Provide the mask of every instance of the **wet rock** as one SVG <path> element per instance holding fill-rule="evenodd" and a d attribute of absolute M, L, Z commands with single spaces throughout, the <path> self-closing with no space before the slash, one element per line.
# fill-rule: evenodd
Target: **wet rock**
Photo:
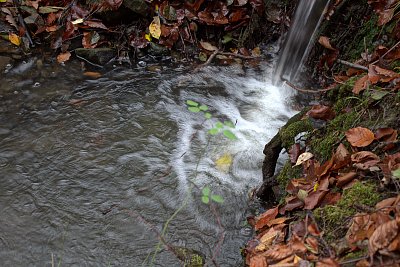
<path fill-rule="evenodd" d="M 147 53 L 153 56 L 162 56 L 169 55 L 170 53 L 168 49 L 168 48 L 165 47 L 152 42 L 150 42 L 150 48 L 149 46 Z"/>
<path fill-rule="evenodd" d="M 77 48 L 79 49 L 75 49 L 75 54 L 79 57 L 83 58 L 88 61 L 95 64 L 102 65 L 102 66 L 109 62 L 112 59 L 117 55 L 115 50 L 110 48 L 96 48 L 92 49 L 82 48 Z"/>
<path fill-rule="evenodd" d="M 134 12 L 135 13 L 140 15 L 145 16 L 148 14 L 148 6 L 144 0 L 124 0 L 123 5 Z"/>
<path fill-rule="evenodd" d="M 8 64 L 11 64 L 12 60 L 10 57 L 4 56 L 0 56 L 0 72 L 3 72 L 6 68 Z"/>

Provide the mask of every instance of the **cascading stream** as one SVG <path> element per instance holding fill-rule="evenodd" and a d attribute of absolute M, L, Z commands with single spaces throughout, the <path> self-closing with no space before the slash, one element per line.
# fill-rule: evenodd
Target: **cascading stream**
<path fill-rule="evenodd" d="M 301 69 L 302 65 L 312 46 L 320 23 L 323 17 L 324 11 L 330 0 L 299 0 L 297 8 L 288 33 L 285 40 L 273 77 L 274 84 L 276 84 L 283 80 L 287 80 L 294 83 Z"/>

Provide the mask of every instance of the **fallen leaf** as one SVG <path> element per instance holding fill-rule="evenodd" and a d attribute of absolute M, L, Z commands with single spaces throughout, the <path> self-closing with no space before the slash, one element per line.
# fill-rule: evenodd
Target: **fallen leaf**
<path fill-rule="evenodd" d="M 21 39 L 17 34 L 10 32 L 9 35 L 9 41 L 13 44 L 17 46 L 19 46 L 21 43 Z"/>
<path fill-rule="evenodd" d="M 397 235 L 399 231 L 400 216 L 395 219 L 378 226 L 372 235 L 369 240 L 369 251 L 371 255 L 372 255 L 379 251 L 388 247 L 393 240 Z"/>
<path fill-rule="evenodd" d="M 395 8 L 390 8 L 392 9 L 387 9 L 380 12 L 379 13 L 378 25 L 381 26 L 385 25 L 387 23 L 392 20 L 394 14 Z"/>
<path fill-rule="evenodd" d="M 351 155 L 351 159 L 354 164 L 353 165 L 359 169 L 363 170 L 367 170 L 371 167 L 378 166 L 376 165 L 380 162 L 380 158 L 375 154 L 369 151 L 360 151 Z"/>
<path fill-rule="evenodd" d="M 367 146 L 373 142 L 375 138 L 373 132 L 366 128 L 361 127 L 357 127 L 355 128 L 349 129 L 345 134 L 347 139 L 352 146 L 357 147 L 363 147 Z"/>
<path fill-rule="evenodd" d="M 331 120 L 336 116 L 334 111 L 333 111 L 331 107 L 323 105 L 314 105 L 307 113 L 308 116 L 315 119 L 320 119 L 326 121 Z"/>
<path fill-rule="evenodd" d="M 335 153 L 332 158 L 332 163 L 331 170 L 338 170 L 346 166 L 350 163 L 350 153 L 342 143 L 340 143 L 335 152 Z"/>
<path fill-rule="evenodd" d="M 299 143 L 296 143 L 292 145 L 289 151 L 289 157 L 292 164 L 295 164 L 298 158 L 301 153 L 301 148 Z"/>
<path fill-rule="evenodd" d="M 156 38 L 154 39 L 159 39 L 161 34 L 161 25 L 160 18 L 157 16 L 156 15 L 153 19 L 153 20 L 149 26 L 149 31 L 152 37 Z"/>
<path fill-rule="evenodd" d="M 342 187 L 353 180 L 357 177 L 357 173 L 355 172 L 350 172 L 338 177 L 337 176 L 337 181 L 336 185 L 339 187 Z"/>
<path fill-rule="evenodd" d="M 314 192 L 312 192 L 305 198 L 304 202 L 305 204 L 304 209 L 306 209 L 310 210 L 315 208 L 321 201 L 323 197 L 327 194 L 328 190 L 318 190 Z"/>
<path fill-rule="evenodd" d="M 306 246 L 309 251 L 314 254 L 318 254 L 319 250 L 318 249 L 318 244 L 319 246 L 318 240 L 314 237 L 307 237 L 306 240 Z"/>
<path fill-rule="evenodd" d="M 264 256 L 260 255 L 256 255 L 258 256 L 251 257 L 250 260 L 250 267 L 267 267 L 268 265 Z"/>
<path fill-rule="evenodd" d="M 337 50 L 331 46 L 330 42 L 328 37 L 324 36 L 320 36 L 319 40 L 318 41 L 322 46 L 330 50 Z"/>
<path fill-rule="evenodd" d="M 256 222 L 255 229 L 257 230 L 261 229 L 268 224 L 268 222 L 276 217 L 278 213 L 278 207 L 277 207 L 270 209 L 265 212 L 258 217 L 256 218 Z"/>
<path fill-rule="evenodd" d="M 380 141 L 389 142 L 394 142 L 397 138 L 397 130 L 395 130 L 392 128 L 381 128 L 377 130 L 375 134 L 375 138 Z"/>
<path fill-rule="evenodd" d="M 284 217 L 278 217 L 280 218 L 276 218 L 267 222 L 267 225 L 270 227 L 274 225 L 281 224 L 288 220 L 288 218 Z"/>
<path fill-rule="evenodd" d="M 305 162 L 310 159 L 314 156 L 313 154 L 309 152 L 304 152 L 306 153 L 303 153 L 299 156 L 295 165 L 296 166 L 303 164 Z"/>
<path fill-rule="evenodd" d="M 369 79 L 368 75 L 364 75 L 355 82 L 352 92 L 355 94 L 358 94 L 366 88 L 368 84 Z"/>
<path fill-rule="evenodd" d="M 213 45 L 208 42 L 205 42 L 201 41 L 199 42 L 202 47 L 206 50 L 211 51 L 215 51 L 219 49 L 217 47 Z"/>
<path fill-rule="evenodd" d="M 287 203 L 284 207 L 279 210 L 280 215 L 281 214 L 283 214 L 287 211 L 291 211 L 295 209 L 300 208 L 304 206 L 304 202 L 299 199 L 297 197 L 293 199 L 292 199 L 289 201 Z"/>
<path fill-rule="evenodd" d="M 84 72 L 83 75 L 93 78 L 97 79 L 98 78 L 102 76 L 101 73 L 97 72 L 93 72 L 87 71 L 88 72 Z"/>
<path fill-rule="evenodd" d="M 71 56 L 71 53 L 68 51 L 64 53 L 60 53 L 57 57 L 57 61 L 60 63 L 61 63 L 65 62 L 69 60 Z"/>
<path fill-rule="evenodd" d="M 220 157 L 220 158 L 215 161 L 216 166 L 220 171 L 227 172 L 229 169 L 232 163 L 232 156 L 229 154 L 225 154 Z"/>

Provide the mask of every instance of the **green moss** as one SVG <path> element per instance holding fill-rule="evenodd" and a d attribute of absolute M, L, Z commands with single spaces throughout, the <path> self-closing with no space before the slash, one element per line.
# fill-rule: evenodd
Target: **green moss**
<path fill-rule="evenodd" d="M 295 142 L 295 138 L 299 133 L 311 131 L 313 128 L 309 119 L 304 119 L 306 120 L 302 120 L 296 121 L 290 124 L 286 127 L 281 129 L 279 133 L 283 146 L 287 149 L 289 149 Z"/>
<path fill-rule="evenodd" d="M 368 255 L 368 251 L 365 247 L 365 249 L 356 251 L 355 252 L 351 252 L 347 254 L 343 257 L 343 260 L 346 260 L 357 259 L 364 256 Z"/>
<path fill-rule="evenodd" d="M 378 16 L 374 14 L 371 18 L 364 23 L 361 29 L 357 33 L 355 37 L 354 35 L 354 40 L 349 47 L 349 48 L 343 55 L 351 61 L 358 59 L 365 50 L 368 49 L 368 51 L 373 51 L 374 43 L 376 38 L 382 30 L 381 27 L 377 26 Z"/>
<path fill-rule="evenodd" d="M 346 219 L 354 215 L 357 211 L 353 204 L 363 205 L 371 207 L 375 205 L 381 198 L 376 189 L 376 185 L 372 183 L 365 183 L 357 182 L 349 189 L 345 190 L 340 200 L 334 205 L 328 205 L 322 208 L 319 208 L 314 211 L 314 215 L 320 225 L 324 225 L 325 236 L 328 240 L 332 240 L 336 238 L 340 238 L 344 236 L 346 231 Z"/>
<path fill-rule="evenodd" d="M 204 257 L 194 250 L 182 247 L 175 247 L 175 251 L 179 259 L 183 261 L 184 262 L 184 266 L 189 267 L 200 267 L 204 266 L 205 262 Z"/>
<path fill-rule="evenodd" d="M 302 175 L 302 170 L 301 166 L 292 166 L 291 162 L 288 160 L 276 178 L 282 190 L 284 190 L 290 180 L 296 178 L 300 178 Z"/>

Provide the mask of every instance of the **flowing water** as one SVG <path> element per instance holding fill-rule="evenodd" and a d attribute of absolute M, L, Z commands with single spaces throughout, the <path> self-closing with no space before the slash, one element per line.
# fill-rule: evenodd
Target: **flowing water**
<path fill-rule="evenodd" d="M 240 249 L 251 234 L 245 218 L 253 212 L 248 199 L 248 192 L 261 183 L 262 148 L 294 112 L 290 108 L 291 90 L 286 88 L 278 88 L 270 85 L 271 67 L 267 62 L 262 70 L 244 69 L 240 66 L 224 67 L 209 67 L 197 73 L 191 73 L 190 67 L 166 64 L 161 72 L 152 72 L 140 67 L 131 69 L 117 68 L 104 73 L 97 80 L 83 76 L 79 64 L 71 62 L 66 66 L 40 65 L 33 60 L 30 66 L 23 65 L 0 77 L 0 266 L 150 266 L 153 258 L 154 266 L 183 266 L 171 251 L 162 246 L 158 254 L 154 255 L 164 223 L 170 220 L 164 239 L 171 247 L 186 247 L 202 253 L 206 258 L 207 266 L 213 266 L 213 260 L 220 266 L 241 266 Z M 236 127 L 230 130 L 236 135 L 237 140 L 226 139 L 223 134 L 211 135 L 206 132 L 216 124 L 218 120 L 236 122 Z M 186 99 L 208 105 L 212 118 L 207 120 L 202 113 L 193 113 L 187 110 Z M 224 197 L 224 203 L 203 204 L 202 189 L 207 186 L 211 187 L 211 193 Z"/>
<path fill-rule="evenodd" d="M 287 80 L 293 82 L 295 82 L 301 70 L 302 65 L 312 46 L 320 23 L 323 17 L 324 11 L 330 0 L 300 0 L 298 3 L 295 14 L 288 33 L 286 37 L 284 46 L 282 48 L 281 54 L 274 73 L 274 84 L 278 83 L 281 80 Z"/>

